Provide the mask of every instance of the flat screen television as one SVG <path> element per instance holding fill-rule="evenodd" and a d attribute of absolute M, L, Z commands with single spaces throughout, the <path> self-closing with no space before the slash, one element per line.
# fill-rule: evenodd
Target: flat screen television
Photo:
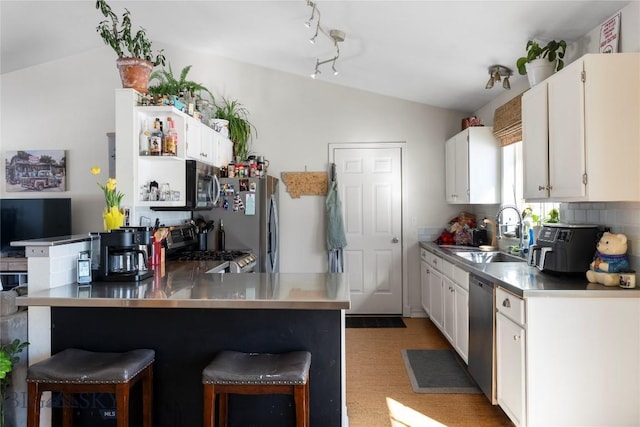
<path fill-rule="evenodd" d="M 0 203 L 0 236 L 1 244 L 0 251 L 3 256 L 19 256 L 24 255 L 24 247 L 12 247 L 9 242 L 16 241 L 71 235 L 72 226 L 71 209 L 71 198 L 23 198 L 17 199 L 1 198 Z"/>

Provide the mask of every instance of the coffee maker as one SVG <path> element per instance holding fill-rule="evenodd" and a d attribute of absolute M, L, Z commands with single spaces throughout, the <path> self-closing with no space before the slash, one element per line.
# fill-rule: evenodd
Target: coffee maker
<path fill-rule="evenodd" d="M 100 261 L 97 273 L 94 277 L 101 281 L 136 282 L 153 276 L 153 270 L 148 269 L 146 249 L 151 242 L 151 229 L 147 227 L 127 227 L 109 231 L 104 233 L 100 233 Z"/>

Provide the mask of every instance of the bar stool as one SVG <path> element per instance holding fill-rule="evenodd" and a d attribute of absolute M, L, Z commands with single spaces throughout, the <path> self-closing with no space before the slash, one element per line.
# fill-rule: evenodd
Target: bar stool
<path fill-rule="evenodd" d="M 78 349 L 67 349 L 29 367 L 26 380 L 28 384 L 28 427 L 38 427 L 40 419 L 40 407 L 41 393 L 47 391 L 63 393 L 63 427 L 71 427 L 73 412 L 71 395 L 75 393 L 115 393 L 117 414 L 117 427 L 129 427 L 129 399 L 131 387 L 142 379 L 143 427 L 152 427 L 153 377 L 153 364 L 156 351 L 148 349 L 138 349 L 121 353 L 94 352 Z"/>
<path fill-rule="evenodd" d="M 311 353 L 304 351 L 297 351 L 279 354 L 244 353 L 232 351 L 223 351 L 217 355 L 209 365 L 203 370 L 202 379 L 204 390 L 204 427 L 215 427 L 215 395 L 219 394 L 219 423 L 221 427 L 226 427 L 228 418 L 228 394 L 260 395 L 265 394 L 282 394 L 293 395 L 295 404 L 296 427 L 309 427 L 309 371 L 311 360 Z"/>

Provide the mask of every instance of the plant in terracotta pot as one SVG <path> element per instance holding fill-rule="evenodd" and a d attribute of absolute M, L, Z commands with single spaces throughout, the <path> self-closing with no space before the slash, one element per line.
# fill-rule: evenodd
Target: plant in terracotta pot
<path fill-rule="evenodd" d="M 531 86 L 533 86 L 551 75 L 555 72 L 561 70 L 564 66 L 564 59 L 567 43 L 563 40 L 558 41 L 554 40 L 549 41 L 546 45 L 542 46 L 537 42 L 533 40 L 528 40 L 526 47 L 527 55 L 518 59 L 516 64 L 519 74 L 528 76 Z"/>
<path fill-rule="evenodd" d="M 105 0 L 96 0 L 96 6 L 107 19 L 100 22 L 96 29 L 105 43 L 111 47 L 117 54 L 117 64 L 124 88 L 132 88 L 142 93 L 147 93 L 148 80 L 153 67 L 165 63 L 165 57 L 161 50 L 156 54 L 152 53 L 151 42 L 147 37 L 145 30 L 141 28 L 133 34 L 130 13 L 126 8 L 122 16 L 122 23 Z"/>
<path fill-rule="evenodd" d="M 240 103 L 236 100 L 229 100 L 223 97 L 223 104 L 216 106 L 215 118 L 220 119 L 227 120 L 229 129 L 229 137 L 233 143 L 234 156 L 241 161 L 246 160 L 249 150 L 249 143 L 253 133 L 257 134 L 255 127 L 248 121 L 248 110 Z"/>

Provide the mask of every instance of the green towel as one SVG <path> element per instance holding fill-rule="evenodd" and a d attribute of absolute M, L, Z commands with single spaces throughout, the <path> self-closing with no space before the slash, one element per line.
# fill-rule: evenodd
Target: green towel
<path fill-rule="evenodd" d="M 335 250 L 343 248 L 347 245 L 342 215 L 342 208 L 338 193 L 336 181 L 332 181 L 328 192 L 325 204 L 326 204 L 327 218 L 326 241 L 328 250 Z"/>

